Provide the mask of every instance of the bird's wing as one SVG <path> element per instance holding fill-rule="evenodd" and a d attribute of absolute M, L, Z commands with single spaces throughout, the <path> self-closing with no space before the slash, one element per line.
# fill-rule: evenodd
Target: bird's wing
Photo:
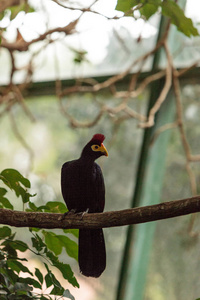
<path fill-rule="evenodd" d="M 73 160 L 75 161 L 68 162 L 63 165 L 61 172 L 61 188 L 63 197 L 66 204 L 69 210 L 74 209 L 78 212 L 82 212 L 88 209 L 90 213 L 98 212 L 102 212 L 104 208 L 105 202 L 105 188 L 104 181 L 102 173 L 100 166 L 96 163 L 94 163 L 93 168 L 88 170 L 85 166 L 83 167 L 78 160 Z"/>
<path fill-rule="evenodd" d="M 104 210 L 105 202 L 105 187 L 103 175 L 100 167 L 96 162 L 95 164 L 95 180 L 94 184 L 95 192 L 95 212 L 102 212 Z"/>
<path fill-rule="evenodd" d="M 63 165 L 61 171 L 61 189 L 64 200 L 67 206 L 68 210 L 76 209 L 76 206 L 77 198 L 80 196 L 76 193 L 78 193 L 78 187 L 76 184 L 77 181 L 75 177 L 77 176 L 77 170 L 75 161 L 71 161 L 64 164 Z"/>

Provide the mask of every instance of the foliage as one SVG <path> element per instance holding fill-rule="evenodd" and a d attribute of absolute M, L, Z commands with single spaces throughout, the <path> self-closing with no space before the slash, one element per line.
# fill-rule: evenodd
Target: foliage
<path fill-rule="evenodd" d="M 81 51 L 77 50 L 71 47 L 70 48 L 70 49 L 73 53 L 74 54 L 74 58 L 73 60 L 75 64 L 80 64 L 84 61 L 88 61 L 86 57 L 87 53 L 87 51 L 83 51 L 85 50 Z"/>
<path fill-rule="evenodd" d="M 12 190 L 14 190 L 17 197 L 21 196 L 23 203 L 27 203 L 31 197 L 35 195 L 31 195 L 27 192 L 26 188 L 30 188 L 30 181 L 22 176 L 17 170 L 11 169 L 4 169 L 0 174 L 0 178 L 6 186 L 10 188 Z M 2 203 L 1 198 L 0 199 L 0 200 L 2 204 L 6 208 L 14 209 L 12 208 L 14 207 L 10 204 L 9 200 L 3 197 L 4 198 Z M 1 188 L 0 192 L 2 195 L 3 196 L 7 193 L 7 190 L 3 188 Z"/>
<path fill-rule="evenodd" d="M 69 290 L 64 288 L 52 272 L 51 267 L 57 268 L 65 279 L 74 287 L 80 287 L 71 269 L 70 265 L 64 263 L 59 260 L 58 256 L 64 248 L 67 254 L 71 257 L 77 260 L 77 244 L 66 235 L 57 235 L 53 232 L 33 228 L 29 228 L 29 232 L 31 239 L 31 246 L 21 240 L 16 240 L 16 234 L 7 226 L 0 227 L 0 238 L 1 242 L 0 247 L 0 298 L 2 299 L 51 299 L 51 297 L 43 292 L 44 288 L 51 288 L 50 295 L 63 296 L 73 300 L 74 299 Z M 23 204 L 26 203 L 27 206 L 26 211 L 65 212 L 66 208 L 64 204 L 60 202 L 49 202 L 45 205 L 38 207 L 30 201 L 30 197 L 34 197 L 27 190 L 31 185 L 29 180 L 21 175 L 17 170 L 11 169 L 5 169 L 0 174 L 0 178 L 4 185 L 16 193 L 17 198 L 21 197 Z M 40 257 L 43 262 L 43 266 L 45 270 L 45 275 L 36 267 L 34 272 L 31 272 L 25 264 L 29 261 L 25 257 L 28 250 Z M 5 187 L 0 187 L 0 208 L 13 209 L 13 206 L 5 196 L 8 191 Z M 66 233 L 73 233 L 77 238 L 77 230 L 62 230 Z M 40 289 L 40 294 L 34 292 L 33 288 Z M 23 258 L 18 253 L 24 253 Z"/>
<path fill-rule="evenodd" d="M 183 11 L 177 3 L 173 0 L 163 0 L 165 1 L 159 0 L 118 0 L 117 2 L 116 9 L 120 11 L 124 12 L 128 15 L 132 15 L 130 13 L 132 8 L 139 11 L 142 17 L 148 20 L 154 14 L 161 9 L 161 13 L 166 16 L 170 18 L 172 23 L 176 26 L 178 30 L 184 34 L 189 37 L 192 36 L 197 36 L 199 31 L 194 27 L 191 19 L 186 17 Z M 8 7 L 7 9 L 0 13 L 0 19 L 1 21 L 6 14 L 10 20 L 13 20 L 20 12 L 31 13 L 35 11 L 33 7 L 24 0 L 19 3 L 21 4 Z M 86 58 L 83 57 L 88 53 L 84 51 L 83 52 L 75 50 L 72 47 L 71 49 L 76 55 L 74 59 L 74 63 L 79 63 Z"/>
<path fill-rule="evenodd" d="M 141 16 L 148 20 L 148 19 L 160 9 L 162 14 L 167 17 L 170 18 L 172 24 L 176 26 L 178 30 L 184 34 L 189 37 L 193 36 L 197 36 L 199 35 L 197 30 L 194 26 L 191 19 L 185 16 L 183 11 L 180 7 L 175 1 L 171 0 L 163 0 L 165 1 L 159 0 L 118 0 L 117 3 L 116 9 L 125 12 L 129 11 L 133 8 L 134 8 L 140 12 Z"/>
<path fill-rule="evenodd" d="M 42 230 L 38 230 L 34 228 L 30 229 L 31 241 L 30 246 L 23 242 L 16 240 L 19 248 L 21 244 L 21 250 L 14 248 L 16 235 L 12 232 L 11 232 L 9 227 L 4 226 L 2 230 L 2 242 L 0 249 L 0 263 L 5 263 L 3 269 L 5 273 L 1 273 L 1 282 L 5 281 L 1 291 L 3 291 L 1 299 L 4 297 L 11 299 L 27 299 L 25 298 L 46 299 L 46 295 L 34 295 L 33 288 L 38 287 L 42 292 L 42 288 L 48 287 L 52 289 L 50 294 L 62 295 L 71 299 L 73 298 L 68 289 L 63 292 L 64 289 L 60 284 L 55 276 L 52 272 L 51 266 L 53 266 L 61 271 L 63 277 L 76 286 L 78 285 L 74 278 L 69 266 L 64 264 L 58 260 L 58 256 L 63 250 L 67 252 L 69 256 L 77 259 L 77 252 L 75 243 L 65 235 L 57 235 L 53 232 Z M 12 109 L 16 103 L 21 105 L 21 106 L 28 115 L 23 97 L 24 87 L 26 87 L 35 71 L 34 66 L 38 65 L 38 54 L 44 50 L 43 46 L 39 52 L 36 45 L 36 50 L 27 64 L 22 68 L 27 71 L 24 77 L 27 81 L 26 84 L 20 86 L 20 90 L 14 85 L 13 78 L 15 78 L 15 74 L 19 71 L 17 57 L 19 53 L 28 51 L 29 46 L 33 44 L 38 44 L 42 42 L 46 43 L 45 47 L 52 46 L 52 45 L 56 39 L 56 34 L 54 39 L 54 33 L 58 32 L 69 38 L 73 33 L 77 33 L 75 25 L 78 24 L 79 16 L 75 23 L 73 27 L 71 24 L 71 30 L 68 24 L 68 18 L 66 18 L 66 23 L 64 28 L 60 27 L 47 30 L 53 26 L 47 26 L 46 32 L 38 33 L 38 38 L 28 41 L 24 40 L 19 34 L 13 44 L 6 40 L 6 35 L 4 35 L 5 28 L 1 29 L 2 41 L 2 46 L 4 49 L 8 49 L 8 54 L 12 65 L 10 68 L 10 83 L 2 93 L 3 97 L 2 102 L 3 109 L 1 113 L 12 112 Z M 187 18 L 176 2 L 171 0 L 140 0 L 142 1 L 134 0 L 118 0 L 117 9 L 125 12 L 125 16 L 133 16 L 133 11 L 136 11 L 140 13 L 140 17 L 147 20 L 156 13 L 158 12 L 170 18 L 172 23 L 176 26 L 178 30 L 188 37 L 198 35 L 196 28 L 193 25 L 191 19 Z M 7 189 L 12 189 L 16 195 L 18 197 L 22 199 L 23 206 L 30 211 L 40 211 L 63 212 L 65 211 L 65 206 L 59 202 L 49 202 L 45 205 L 40 206 L 36 206 L 34 201 L 32 202 L 32 195 L 29 194 L 27 190 L 30 186 L 23 177 L 21 177 L 16 172 L 6 170 L 0 178 L 6 187 L 0 188 L 0 205 L 2 208 L 13 209 L 13 203 L 10 203 Z M 125 114 L 125 110 L 120 110 L 116 103 L 106 109 L 105 101 L 103 101 L 102 112 L 100 110 L 99 118 L 96 118 L 96 122 L 89 122 L 88 127 L 95 125 L 100 118 L 105 112 L 116 121 L 116 128 L 119 128 L 117 122 L 128 117 L 139 115 L 134 112 L 135 107 L 134 104 L 129 102 L 130 108 L 128 105 L 127 115 Z M 43 264 L 46 273 L 44 276 L 38 268 L 35 268 L 35 271 L 30 274 L 26 268 L 26 261 L 20 258 L 19 253 L 25 254 L 31 251 L 46 261 Z M 120 201 L 120 196 L 129 198 L 127 190 L 128 181 L 122 184 L 122 177 L 126 176 L 121 176 L 115 189 L 112 190 L 108 188 L 107 191 L 111 196 L 115 195 L 116 200 Z M 10 23 L 22 11 L 31 12 L 31 8 L 27 10 L 22 5 L 28 1 L 22 0 L 19 6 L 8 8 L 6 14 L 10 13 Z M 127 164 L 113 164 L 112 173 L 113 177 L 118 174 L 123 174 L 123 171 L 119 167 L 122 166 L 127 174 L 129 168 L 127 167 L 130 161 L 133 161 L 132 151 L 125 152 L 125 154 L 129 152 L 130 157 Z M 74 56 L 74 62 L 78 65 L 87 60 L 87 51 L 81 51 L 70 48 L 70 49 Z M 88 86 L 86 90 L 92 93 L 97 91 L 104 86 L 108 87 L 108 82 L 104 82 L 105 84 L 93 86 L 96 82 L 87 80 Z M 64 106 L 63 105 L 62 111 L 68 119 L 72 127 L 87 127 L 85 124 L 75 122 Z M 124 134 L 124 143 L 120 143 L 118 146 L 118 150 L 121 154 L 123 150 L 128 150 L 128 147 L 121 147 L 122 144 L 126 144 L 129 139 L 129 146 L 134 133 L 132 129 L 128 140 L 126 139 Z M 77 104 L 78 118 L 79 121 L 84 112 L 80 110 L 80 105 L 86 105 L 82 97 L 78 96 Z M 113 229 L 112 234 L 112 238 L 115 242 L 113 248 L 114 248 L 112 257 L 114 267 L 116 264 L 116 241 L 118 240 L 113 238 Z M 70 87 L 68 92 L 81 90 L 82 86 L 78 81 L 78 85 L 74 89 Z M 87 11 L 82 10 L 82 14 L 92 13 L 93 7 L 85 9 Z M 14 130 L 20 125 L 15 122 L 15 118 L 13 117 L 12 122 Z M 131 53 L 135 53 L 135 49 L 132 47 L 131 38 L 129 38 Z M 180 128 L 183 128 L 180 116 L 177 123 Z M 96 104 L 101 108 L 101 104 L 98 101 L 98 97 L 95 95 Z M 128 89 L 132 91 L 134 85 L 132 80 Z M 21 275 L 25 275 L 29 277 L 20 282 Z M 64 64 L 64 56 L 59 56 L 59 60 L 61 59 L 63 66 Z M 112 83 L 112 91 L 115 91 L 115 86 L 112 80 L 109 81 Z M 66 89 L 67 101 L 66 107 L 69 103 L 69 96 Z M 9 173 L 13 176 L 13 179 L 6 178 Z M 60 94 L 62 94 L 59 88 L 57 88 L 60 101 Z M 113 284 L 114 280 L 108 281 L 110 290 L 110 284 Z M 141 51 L 142 48 L 138 38 L 138 44 Z M 174 176 L 169 176 L 173 182 L 174 184 Z M 106 126 L 104 123 L 102 128 L 106 131 Z M 92 112 L 90 103 L 88 111 Z M 66 3 L 62 2 L 62 6 L 69 5 Z M 4 18 L 4 11 L 0 17 L 0 18 Z M 187 185 L 180 185 L 186 189 Z M 119 233 L 117 232 L 116 237 L 119 238 Z M 61 41 L 66 41 L 61 36 Z M 116 65 L 117 58 L 113 61 Z M 59 87 L 59 82 L 57 82 L 56 87 Z M 179 172 L 182 177 L 184 172 Z M 122 40 L 122 46 L 126 46 Z M 23 134 L 21 134 L 21 140 L 23 140 Z M 119 35 L 117 42 L 121 39 Z M 14 249 L 15 251 L 17 256 L 14 256 Z M 127 62 L 128 60 L 128 55 L 126 54 Z M 18 99 L 18 101 L 13 101 L 13 99 Z M 40 116 L 42 110 L 40 106 Z M 116 168 L 120 169 L 116 173 Z M 64 231 L 64 233 L 72 233 L 70 232 Z M 7 243 L 4 247 L 2 243 Z M 6 248 L 4 252 L 3 252 L 2 248 Z M 120 99 L 116 97 L 115 101 Z M 188 158 L 188 167 L 190 162 Z M 117 88 L 115 92 L 116 93 L 119 89 Z M 121 106 L 124 107 L 123 101 Z M 170 61 L 168 65 L 172 65 Z M 71 141 L 67 141 L 72 145 Z M 190 154 L 186 156 L 190 158 Z M 173 226 L 169 226 L 171 230 Z M 121 241 L 118 245 L 122 245 Z M 102 94 L 102 89 L 99 90 Z M 125 99 L 128 99 L 126 94 Z M 169 272 L 171 277 L 172 279 L 171 272 Z M 114 50 L 116 54 L 118 51 Z M 145 91 L 141 89 L 142 93 Z M 57 124 L 59 123 L 57 117 Z M 73 146 L 68 148 L 72 148 L 73 152 Z M 77 237 L 77 230 L 75 234 Z M 123 74 L 119 77 L 122 78 Z M 31 139 L 35 142 L 34 138 Z M 170 236 L 172 235 L 170 230 Z M 160 245 L 162 243 L 156 243 Z M 165 274 L 168 272 L 162 272 Z M 121 57 L 121 52 L 119 56 Z M 129 65 L 129 70 L 131 69 Z"/>

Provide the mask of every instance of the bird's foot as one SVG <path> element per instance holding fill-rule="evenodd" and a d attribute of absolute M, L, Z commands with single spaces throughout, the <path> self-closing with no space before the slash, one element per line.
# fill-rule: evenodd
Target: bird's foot
<path fill-rule="evenodd" d="M 65 219 L 65 217 L 76 213 L 76 210 L 74 209 L 72 209 L 68 211 L 63 214 L 59 219 L 59 221 L 61 221 Z"/>
<path fill-rule="evenodd" d="M 79 212 L 76 214 L 81 216 L 81 220 L 85 214 L 89 212 L 89 208 L 87 208 L 86 211 L 80 212 Z"/>

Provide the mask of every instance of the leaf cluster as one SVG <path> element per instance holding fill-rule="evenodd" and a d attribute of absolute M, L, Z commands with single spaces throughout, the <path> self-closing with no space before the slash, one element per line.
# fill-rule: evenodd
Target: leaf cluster
<path fill-rule="evenodd" d="M 51 295 L 62 297 L 66 297 L 73 300 L 74 299 L 69 290 L 64 288 L 53 273 L 52 267 L 60 271 L 64 279 L 74 287 L 80 287 L 69 264 L 64 263 L 59 260 L 59 256 L 64 249 L 67 255 L 77 260 L 78 258 L 78 249 L 77 244 L 65 234 L 73 234 L 76 238 L 78 235 L 78 230 L 63 230 L 63 234 L 56 234 L 50 231 L 33 228 L 29 228 L 30 243 L 28 244 L 21 240 L 16 239 L 16 234 L 7 226 L 0 227 L 0 299 L 13 299 L 17 300 L 24 299 L 51 299 Z M 29 199 L 34 196 L 30 194 L 28 190 L 31 186 L 30 181 L 22 175 L 17 170 L 11 169 L 5 169 L 0 174 L 0 179 L 5 186 L 0 188 L 0 208 L 14 209 L 13 205 L 5 195 L 10 190 L 14 192 L 16 196 L 22 200 L 23 205 L 26 205 L 26 211 L 54 212 L 59 213 L 67 212 L 64 204 L 58 201 L 52 202 L 48 202 L 46 205 L 38 206 Z M 24 253 L 30 251 L 35 255 L 40 256 L 43 266 L 44 274 L 36 267 L 33 272 L 27 268 L 27 255 Z M 45 294 L 46 288 L 51 288 L 50 294 Z M 35 294 L 34 288 L 39 289 L 40 293 Z M 20 252 L 25 254 L 19 256 Z"/>
<path fill-rule="evenodd" d="M 162 15 L 163 15 L 169 18 L 172 24 L 174 24 L 177 28 L 177 30 L 181 32 L 185 35 L 189 37 L 193 36 L 197 36 L 199 35 L 197 29 L 195 28 L 191 19 L 186 17 L 183 11 L 179 5 L 173 0 L 119 0 L 117 2 L 116 9 L 123 12 L 127 15 L 131 15 L 133 9 L 139 11 L 141 16 L 147 20 L 158 11 L 161 11 Z"/>
<path fill-rule="evenodd" d="M 21 175 L 17 170 L 13 169 L 4 169 L 0 174 L 0 179 L 9 189 L 14 191 L 17 197 L 21 197 L 21 198 L 24 204 L 25 203 L 29 202 L 30 198 L 31 197 L 36 196 L 30 194 L 27 189 L 31 187 L 30 181 Z M 0 190 L 0 208 L 2 208 L 13 209 L 13 205 L 10 202 L 5 196 L 6 192 L 7 194 L 7 189 L 1 187 Z"/>

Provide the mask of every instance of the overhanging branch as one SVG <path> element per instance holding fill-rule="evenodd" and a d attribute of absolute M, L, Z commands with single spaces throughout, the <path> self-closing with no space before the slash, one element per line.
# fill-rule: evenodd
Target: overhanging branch
<path fill-rule="evenodd" d="M 148 222 L 181 216 L 193 213 L 200 212 L 200 196 L 190 198 L 162 203 L 155 205 L 117 211 L 113 211 L 101 213 L 90 214 L 86 214 L 82 217 L 76 214 L 69 214 L 62 220 L 63 215 L 54 213 L 28 212 L 16 211 L 5 209 L 0 209 L 0 223 L 17 227 L 28 227 L 45 228 L 49 229 L 58 228 L 68 229 L 73 228 L 101 228 L 121 226 Z"/>

